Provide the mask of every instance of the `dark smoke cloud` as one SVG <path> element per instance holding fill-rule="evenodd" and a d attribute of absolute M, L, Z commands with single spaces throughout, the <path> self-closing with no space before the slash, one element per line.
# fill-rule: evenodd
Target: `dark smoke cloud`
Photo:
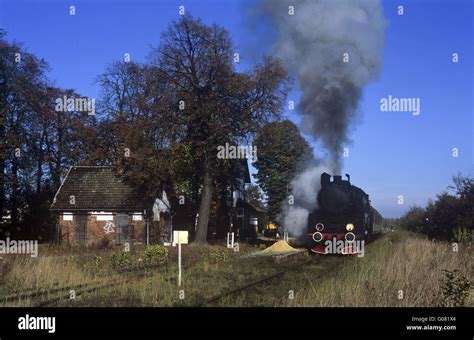
<path fill-rule="evenodd" d="M 249 12 L 253 20 L 272 24 L 276 37 L 273 47 L 273 54 L 282 60 L 295 79 L 302 95 L 297 109 L 302 116 L 301 129 L 306 133 L 321 141 L 329 153 L 332 171 L 340 173 L 342 150 L 349 142 L 348 132 L 357 115 L 357 106 L 364 86 L 376 77 L 381 67 L 381 58 L 384 41 L 384 30 L 386 25 L 380 1 L 375 0 L 261 0 Z M 289 6 L 294 6 L 294 15 L 289 15 Z M 348 54 L 349 62 L 343 62 L 344 53 Z"/>
<path fill-rule="evenodd" d="M 291 184 L 295 203 L 291 205 L 283 202 L 283 216 L 284 226 L 294 235 L 303 235 L 307 225 L 308 214 L 317 207 L 316 196 L 320 186 L 320 176 L 322 172 L 340 173 L 342 150 L 350 141 L 348 134 L 357 117 L 357 110 L 363 87 L 377 76 L 380 70 L 386 23 L 379 0 L 262 0 L 252 4 L 248 12 L 249 21 L 255 31 L 254 40 L 260 30 L 274 41 L 271 53 L 281 59 L 295 79 L 298 86 L 302 93 L 298 107 L 298 111 L 302 117 L 300 128 L 316 140 L 320 140 L 329 153 L 329 159 L 314 161 L 306 166 L 305 170 L 295 176 Z M 294 6 L 294 15 L 289 15 L 289 6 Z M 343 63 L 344 53 L 348 54 L 349 62 Z M 258 29 L 259 25 L 266 26 L 265 30 Z M 262 37 L 258 37 L 262 49 Z M 258 51 L 258 46 L 253 52 Z"/>

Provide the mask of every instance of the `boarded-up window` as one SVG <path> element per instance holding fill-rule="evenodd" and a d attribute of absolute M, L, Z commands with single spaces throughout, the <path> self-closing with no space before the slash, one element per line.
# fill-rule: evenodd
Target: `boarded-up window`
<path fill-rule="evenodd" d="M 143 217 L 141 213 L 134 213 L 133 216 L 132 220 L 135 221 L 142 221 L 143 219 Z"/>
<path fill-rule="evenodd" d="M 63 213 L 63 220 L 66 221 L 73 221 L 73 214 L 71 213 Z"/>
<path fill-rule="evenodd" d="M 120 245 L 129 242 L 129 232 L 128 215 L 124 215 L 118 214 L 116 217 L 116 244 Z"/>
<path fill-rule="evenodd" d="M 87 215 L 75 215 L 74 217 L 75 229 L 76 241 L 81 243 L 87 241 Z"/>

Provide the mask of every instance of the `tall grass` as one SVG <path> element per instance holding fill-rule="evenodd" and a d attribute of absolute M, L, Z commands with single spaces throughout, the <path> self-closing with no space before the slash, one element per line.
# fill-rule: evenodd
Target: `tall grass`
<path fill-rule="evenodd" d="M 473 278 L 472 258 L 474 250 L 466 244 L 460 244 L 457 252 L 453 252 L 451 244 L 434 242 L 415 234 L 397 230 L 366 246 L 365 257 L 345 256 L 315 256 L 312 263 L 286 273 L 282 276 L 211 304 L 211 306 L 371 306 L 375 307 L 396 306 L 429 306 L 448 305 L 462 301 L 465 305 L 474 306 L 472 290 L 467 292 L 467 297 L 445 295 L 455 294 Z M 25 256 L 11 257 L 0 261 L 0 296 L 27 288 L 34 288 L 38 290 L 95 282 L 99 286 L 113 281 L 118 283 L 108 288 L 77 296 L 75 300 L 64 299 L 54 305 L 68 306 L 191 306 L 220 294 L 281 270 L 287 266 L 292 266 L 295 262 L 277 264 L 270 258 L 261 256 L 253 257 L 248 255 L 260 250 L 256 247 L 241 245 L 241 252 L 235 253 L 221 246 L 200 247 L 196 246 L 183 247 L 183 285 L 178 288 L 176 248 L 169 248 L 169 254 L 158 249 L 133 248 L 126 261 L 127 269 L 145 266 L 145 254 L 152 252 L 160 255 L 156 266 L 151 269 L 135 271 L 120 270 L 120 262 L 116 261 L 119 249 L 103 250 L 92 248 L 46 248 L 46 255 L 35 259 Z M 37 301 L 27 299 L 5 303 L 0 299 L 0 304 L 11 306 L 33 306 Z M 446 273 L 452 273 L 450 282 L 446 284 Z M 292 261 L 305 261 L 306 258 L 299 258 Z"/>
<path fill-rule="evenodd" d="M 460 244 L 458 252 L 454 252 L 451 244 L 431 241 L 416 234 L 403 231 L 396 231 L 385 236 L 369 246 L 364 257 L 360 258 L 354 257 L 345 263 L 331 276 L 315 282 L 311 282 L 299 292 L 294 300 L 289 300 L 283 305 L 290 306 L 321 306 L 330 307 L 335 306 L 404 307 L 442 306 L 444 301 L 440 291 L 445 283 L 444 270 L 451 271 L 457 270 L 472 283 L 473 276 L 473 248 L 467 244 Z M 472 289 L 464 303 L 469 306 L 474 306 Z"/>

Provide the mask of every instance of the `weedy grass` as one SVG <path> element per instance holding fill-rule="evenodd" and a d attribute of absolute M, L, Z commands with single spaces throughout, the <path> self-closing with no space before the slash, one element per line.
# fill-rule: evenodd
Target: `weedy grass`
<path fill-rule="evenodd" d="M 459 305 L 474 306 L 473 294 L 469 284 L 473 279 L 473 269 L 472 262 L 474 250 L 468 243 L 460 244 L 457 252 L 453 251 L 453 246 L 446 242 L 437 242 L 409 232 L 400 230 L 387 234 L 367 247 L 365 256 L 361 258 L 355 257 L 346 262 L 331 276 L 325 277 L 300 290 L 296 295 L 294 300 L 287 300 L 284 306 L 318 306 L 331 307 L 336 306 L 403 307 L 418 307 Z M 445 273 L 455 273 L 450 276 Z"/>
<path fill-rule="evenodd" d="M 270 257 L 248 256 L 260 251 L 259 247 L 242 244 L 238 253 L 221 246 L 183 246 L 183 285 L 178 287 L 177 248 L 135 246 L 125 256 L 121 248 L 101 249 L 92 247 L 46 246 L 37 258 L 22 256 L 4 258 L 0 264 L 0 306 L 34 306 L 39 300 L 27 298 L 10 301 L 2 301 L 1 297 L 28 289 L 32 291 L 53 289 L 90 283 L 97 287 L 115 281 L 110 287 L 81 294 L 79 288 L 75 299 L 68 299 L 69 289 L 61 292 L 65 299 L 54 302 L 52 306 L 149 306 L 158 307 L 181 306 L 193 306 L 236 288 L 277 272 L 303 261 L 307 261 L 308 257 L 296 258 L 286 263 L 277 264 Z M 450 244 L 431 241 L 418 235 L 402 231 L 395 231 L 387 234 L 367 246 L 364 257 L 348 256 L 311 256 L 312 262 L 266 282 L 207 304 L 206 306 L 367 306 L 474 306 L 471 281 L 473 277 L 472 259 L 473 249 L 466 244 L 460 244 L 458 252 L 453 252 Z M 41 297 L 47 299 L 58 295 Z"/>

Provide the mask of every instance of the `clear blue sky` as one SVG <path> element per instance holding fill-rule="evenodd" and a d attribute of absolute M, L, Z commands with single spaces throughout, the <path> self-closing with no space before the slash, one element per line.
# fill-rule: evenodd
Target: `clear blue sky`
<path fill-rule="evenodd" d="M 424 205 L 428 199 L 445 190 L 451 182 L 451 177 L 459 172 L 474 175 L 473 112 L 473 3 L 469 0 L 401 1 L 383 1 L 384 12 L 389 24 L 387 28 L 382 72 L 379 79 L 366 87 L 360 106 L 362 118 L 351 133 L 350 157 L 345 160 L 344 171 L 351 174 L 353 183 L 361 187 L 370 194 L 374 206 L 386 216 L 399 216 L 413 204 Z M 99 89 L 93 79 L 103 71 L 108 63 L 123 58 L 124 53 L 130 53 L 133 60 L 144 61 L 151 45 L 158 46 L 161 33 L 172 19 L 178 18 L 178 5 L 184 5 L 187 11 L 209 23 L 216 22 L 229 30 L 243 59 L 242 68 L 251 57 L 245 54 L 249 31 L 244 26 L 244 7 L 241 2 L 228 0 L 132 1 L 93 0 L 51 1 L 0 0 L 0 27 L 8 32 L 7 39 L 22 42 L 27 49 L 48 62 L 52 68 L 50 76 L 59 87 L 75 89 L 84 96 L 98 97 Z M 417 117 L 405 112 L 379 112 L 380 99 L 389 95 L 400 97 L 421 97 L 421 114 Z M 461 60 L 456 64 L 451 62 L 451 54 L 458 52 Z M 405 8 L 405 16 L 398 16 L 396 10 L 401 3 Z M 405 205 L 397 205 L 397 195 L 404 195 Z M 76 16 L 69 16 L 69 5 L 76 6 Z M 451 157 L 453 147 L 459 148 L 459 158 Z M 288 113 L 289 118 L 298 123 L 299 119 L 296 113 Z M 271 43 L 265 36 L 260 42 L 264 46 Z M 299 93 L 295 91 L 290 95 L 296 99 Z"/>

